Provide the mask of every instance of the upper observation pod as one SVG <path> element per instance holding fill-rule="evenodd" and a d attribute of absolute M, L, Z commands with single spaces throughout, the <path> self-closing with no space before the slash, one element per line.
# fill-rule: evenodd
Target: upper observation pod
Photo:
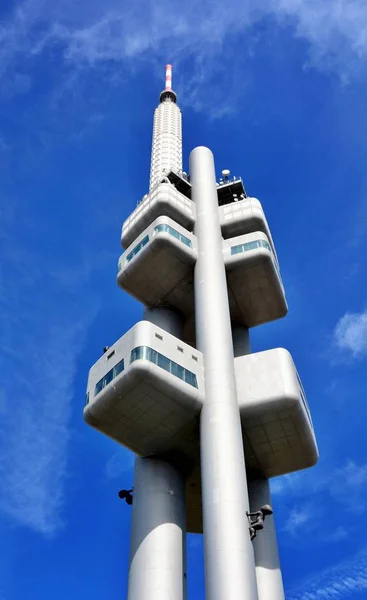
<path fill-rule="evenodd" d="M 166 68 L 165 85 L 165 89 L 161 92 L 160 97 L 160 102 L 162 102 L 166 99 L 168 98 L 175 102 L 177 101 L 177 97 L 175 92 L 172 89 L 172 65 L 167 63 Z"/>
<path fill-rule="evenodd" d="M 122 228 L 121 243 L 124 249 L 128 248 L 147 227 L 157 218 L 161 216 L 166 216 L 172 219 L 192 233 L 196 218 L 196 210 L 193 202 L 177 190 L 166 176 L 163 181 L 159 183 L 147 194 L 143 198 L 139 203 L 137 207 L 125 221 Z"/>

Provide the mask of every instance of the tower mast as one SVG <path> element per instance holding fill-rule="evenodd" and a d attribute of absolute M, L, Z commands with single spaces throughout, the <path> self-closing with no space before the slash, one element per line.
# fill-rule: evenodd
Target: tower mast
<path fill-rule="evenodd" d="M 154 113 L 150 177 L 150 191 L 162 180 L 162 178 L 172 170 L 178 173 L 182 171 L 182 122 L 181 111 L 177 103 L 177 97 L 172 88 L 172 66 L 167 63 L 166 68 L 165 88 L 160 95 L 160 101 Z"/>

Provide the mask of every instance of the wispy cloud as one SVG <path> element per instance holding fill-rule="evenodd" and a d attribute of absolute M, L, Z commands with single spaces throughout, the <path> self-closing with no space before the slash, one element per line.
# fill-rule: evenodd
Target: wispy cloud
<path fill-rule="evenodd" d="M 309 527 L 312 517 L 312 511 L 310 507 L 303 506 L 303 507 L 298 506 L 292 509 L 287 520 L 286 521 L 284 526 L 284 530 L 293 535 L 297 534 L 302 527 L 307 523 Z"/>
<path fill-rule="evenodd" d="M 67 446 L 69 439 L 70 402 L 73 396 L 73 382 L 76 372 L 76 362 L 82 347 L 85 330 L 89 323 L 90 315 L 70 323 L 64 307 L 63 314 L 47 315 L 42 323 L 39 313 L 33 313 L 40 334 L 33 336 L 25 331 L 23 336 L 17 326 L 12 331 L 20 336 L 19 343 L 21 350 L 8 346 L 8 353 L 12 355 L 10 361 L 5 358 L 3 364 L 14 367 L 5 371 L 12 374 L 13 380 L 5 383 L 6 411 L 2 418 L 4 430 L 0 433 L 1 447 L 0 470 L 2 485 L 1 509 L 17 521 L 43 533 L 51 534 L 62 524 L 63 489 L 66 475 L 67 455 Z M 42 332 L 41 327 L 45 327 L 48 332 Z"/>
<path fill-rule="evenodd" d="M 193 98 L 193 81 L 215 79 L 224 75 L 228 85 L 233 69 L 220 73 L 223 63 L 217 57 L 235 54 L 234 69 L 252 52 L 241 45 L 241 55 L 235 41 L 237 34 L 246 30 L 264 18 L 271 18 L 281 26 L 288 26 L 294 35 L 307 41 L 309 45 L 308 63 L 320 68 L 339 72 L 345 81 L 352 77 L 367 57 L 367 6 L 363 0 L 332 0 L 326 3 L 321 0 L 284 0 L 252 2 L 232 1 L 223 12 L 222 3 L 212 0 L 189 0 L 180 6 L 179 15 L 173 2 L 162 0 L 158 3 L 151 0 L 137 0 L 132 3 L 107 0 L 103 3 L 91 1 L 53 3 L 49 0 L 27 0 L 18 4 L 8 19 L 4 20 L 0 32 L 0 63 L 3 74 L 7 73 L 6 84 L 14 87 L 13 93 L 26 91 L 30 84 L 26 71 L 26 63 L 33 63 L 42 54 L 52 51 L 61 58 L 64 69 L 108 66 L 111 61 L 120 63 L 123 68 L 136 68 L 136 59 L 155 61 L 168 57 L 176 63 L 193 59 L 193 80 L 185 82 L 187 97 Z M 201 106 L 203 102 L 202 95 L 194 98 Z"/>
<path fill-rule="evenodd" d="M 339 526 L 329 533 L 325 534 L 323 537 L 323 541 L 328 542 L 335 543 L 340 541 L 348 537 L 349 533 L 347 529 L 343 526 Z"/>
<path fill-rule="evenodd" d="M 87 329 L 96 312 L 97 305 L 91 296 L 85 306 L 78 301 L 77 272 L 82 272 L 82 265 L 77 262 L 69 267 L 69 280 L 66 274 L 66 259 L 64 266 L 64 277 L 61 284 L 53 278 L 57 252 L 37 250 L 42 239 L 42 219 L 38 218 L 38 245 L 24 242 L 31 234 L 25 215 L 14 205 L 12 211 L 4 211 L 0 239 L 2 262 L 0 276 L 0 362 L 3 375 L 0 390 L 1 427 L 0 432 L 0 475 L 2 486 L 0 509 L 16 522 L 45 534 L 53 534 L 62 524 L 62 515 L 64 488 L 67 473 L 68 443 L 70 436 L 70 424 L 71 402 L 78 358 L 82 349 Z M 17 234 L 22 230 L 22 238 Z"/>
<path fill-rule="evenodd" d="M 315 469 L 311 472 L 298 472 L 277 478 L 271 482 L 271 490 L 274 495 L 286 495 L 293 498 L 305 497 L 319 493 L 327 493 L 335 499 L 347 504 L 352 511 L 357 506 L 366 508 L 367 506 L 362 500 L 365 494 L 361 494 L 361 490 L 367 483 L 367 464 L 358 464 L 351 460 L 349 460 L 341 467 L 333 469 L 326 474 L 322 472 L 315 473 Z M 355 502 L 359 496 L 361 498 L 359 502 Z"/>
<path fill-rule="evenodd" d="M 361 597 L 366 594 L 367 586 L 367 552 L 363 551 L 350 559 L 318 574 L 314 574 L 310 579 L 301 583 L 297 589 L 289 590 L 286 597 L 290 600 L 339 600 L 351 598 Z"/>
<path fill-rule="evenodd" d="M 353 516 L 358 517 L 367 511 L 367 464 L 358 464 L 350 460 L 341 467 L 331 470 L 327 474 L 314 472 L 296 473 L 281 477 L 271 482 L 272 493 L 286 499 L 291 508 L 283 529 L 293 537 L 302 532 L 312 533 L 321 542 L 330 543 L 337 542 L 353 532 L 356 521 Z M 333 506 L 333 511 L 328 510 L 329 506 Z"/>
<path fill-rule="evenodd" d="M 108 460 L 106 464 L 106 476 L 112 479 L 121 478 L 125 474 L 132 471 L 134 464 L 134 454 L 125 448 L 120 446 L 119 448 Z"/>
<path fill-rule="evenodd" d="M 359 313 L 345 313 L 339 320 L 335 327 L 333 336 L 335 344 L 339 350 L 346 352 L 356 358 L 367 354 L 367 309 Z"/>

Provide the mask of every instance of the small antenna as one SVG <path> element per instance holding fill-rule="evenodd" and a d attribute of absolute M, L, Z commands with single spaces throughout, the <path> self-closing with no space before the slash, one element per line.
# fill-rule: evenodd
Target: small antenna
<path fill-rule="evenodd" d="M 167 91 L 172 91 L 172 66 L 171 64 L 167 64 L 166 66 L 165 89 Z"/>

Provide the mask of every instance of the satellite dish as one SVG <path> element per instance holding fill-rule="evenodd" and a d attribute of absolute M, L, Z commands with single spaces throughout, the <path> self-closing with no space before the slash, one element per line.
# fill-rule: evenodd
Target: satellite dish
<path fill-rule="evenodd" d="M 230 170 L 226 169 L 225 169 L 221 171 L 223 172 L 222 173 L 223 177 L 228 178 L 230 174 Z"/>

